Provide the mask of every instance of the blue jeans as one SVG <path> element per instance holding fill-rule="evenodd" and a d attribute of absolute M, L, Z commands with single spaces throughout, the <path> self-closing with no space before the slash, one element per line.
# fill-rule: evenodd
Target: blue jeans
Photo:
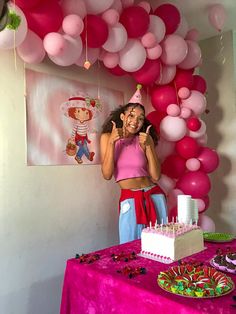
<path fill-rule="evenodd" d="M 89 158 L 89 150 L 87 145 L 87 141 L 85 139 L 83 143 L 82 143 L 81 139 L 80 141 L 76 141 L 78 142 L 76 143 L 79 148 L 77 152 L 76 156 L 81 159 L 84 154 L 87 158 L 88 160 Z"/>

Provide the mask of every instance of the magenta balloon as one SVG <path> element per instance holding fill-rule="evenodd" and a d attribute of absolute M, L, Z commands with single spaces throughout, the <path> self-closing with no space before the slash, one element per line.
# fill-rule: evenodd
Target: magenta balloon
<path fill-rule="evenodd" d="M 175 85 L 178 91 L 181 87 L 185 87 L 191 90 L 193 85 L 193 75 L 191 70 L 182 70 L 178 69 L 175 77 L 174 80 Z"/>
<path fill-rule="evenodd" d="M 129 74 L 118 65 L 116 67 L 108 69 L 110 73 L 111 72 L 113 75 L 118 76 L 122 76 L 127 74 Z"/>
<path fill-rule="evenodd" d="M 150 112 L 146 117 L 149 121 L 150 122 L 152 123 L 156 130 L 159 135 L 160 129 L 160 125 L 161 121 L 166 115 L 167 114 L 163 112 L 159 112 L 155 110 L 155 111 Z"/>
<path fill-rule="evenodd" d="M 148 85 L 152 84 L 159 78 L 160 74 L 160 61 L 158 60 L 151 60 L 147 59 L 142 67 L 142 68 L 137 71 L 132 73 L 133 78 L 137 81 L 136 82 L 144 85 Z"/>
<path fill-rule="evenodd" d="M 122 12 L 120 18 L 120 23 L 123 24 L 127 32 L 129 38 L 136 38 L 142 36 L 147 32 L 149 25 L 149 15 L 146 11 L 146 10 L 139 6 L 132 6 L 125 8 Z"/>
<path fill-rule="evenodd" d="M 166 34 L 170 34 L 174 33 L 177 29 L 180 23 L 181 18 L 179 10 L 173 5 L 171 4 L 163 4 L 161 5 L 155 9 L 154 14 L 158 16 L 164 21 L 166 28 Z"/>
<path fill-rule="evenodd" d="M 178 179 L 181 175 L 182 176 L 186 169 L 185 164 L 185 159 L 177 155 L 171 155 L 166 158 L 161 167 L 162 171 L 162 173 L 172 178 Z"/>
<path fill-rule="evenodd" d="M 195 90 L 196 90 L 202 93 L 203 95 L 206 92 L 207 86 L 205 79 L 202 76 L 198 75 L 193 75 L 193 84 L 192 89 Z"/>
<path fill-rule="evenodd" d="M 190 195 L 194 198 L 200 198 L 208 194 L 211 188 L 211 184 L 209 179 L 206 173 L 200 170 L 196 171 L 193 171 L 187 172 L 177 181 L 176 188 L 180 189 L 181 190 L 186 194 Z"/>
<path fill-rule="evenodd" d="M 32 9 L 32 8 L 37 6 L 40 2 L 44 2 L 41 0 L 15 0 L 14 3 L 21 8 L 25 10 L 24 11 L 28 9 Z M 46 1 L 48 0 L 43 0 Z"/>
<path fill-rule="evenodd" d="M 81 37 L 84 43 L 86 42 L 86 38 L 87 36 L 87 41 L 88 47 L 94 48 L 98 48 L 102 46 L 106 41 L 108 37 L 108 26 L 104 20 L 99 16 L 95 15 L 87 15 L 84 19 L 83 21 L 85 26 L 82 33 L 81 32 Z"/>
<path fill-rule="evenodd" d="M 187 122 L 187 126 L 189 130 L 194 131 L 198 131 L 200 129 L 201 125 L 201 124 L 200 120 L 196 117 L 192 117 L 188 119 Z"/>
<path fill-rule="evenodd" d="M 159 111 L 166 112 L 166 110 L 169 104 L 174 104 L 178 102 L 177 99 L 176 91 L 174 87 L 167 85 L 163 86 L 157 86 L 152 90 L 151 95 L 151 101 L 154 108 Z"/>
<path fill-rule="evenodd" d="M 197 157 L 199 153 L 199 146 L 196 140 L 188 136 L 186 136 L 177 142 L 176 143 L 176 152 L 182 157 L 186 159 Z"/>
<path fill-rule="evenodd" d="M 201 170 L 207 173 L 211 173 L 212 172 L 218 167 L 219 163 L 219 157 L 216 151 L 210 148 L 206 147 L 202 147 L 201 149 L 200 147 L 200 152 L 197 158 L 200 160 L 201 164 Z"/>
<path fill-rule="evenodd" d="M 57 32 L 60 28 L 62 24 L 63 18 L 63 16 L 62 9 L 57 0 L 52 0 L 50 1 L 44 1 L 37 6 L 32 8 L 30 11 L 25 11 L 26 18 L 28 23 L 28 28 L 34 32 L 40 37 L 43 39 L 46 34 L 52 32 Z"/>

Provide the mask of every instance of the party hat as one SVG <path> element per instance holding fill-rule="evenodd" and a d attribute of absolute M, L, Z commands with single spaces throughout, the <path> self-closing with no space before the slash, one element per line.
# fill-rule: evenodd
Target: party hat
<path fill-rule="evenodd" d="M 129 101 L 129 103 L 137 103 L 142 104 L 142 98 L 140 90 L 141 90 L 142 86 L 143 85 L 139 84 L 135 87 L 137 88 L 135 93 L 133 95 Z"/>

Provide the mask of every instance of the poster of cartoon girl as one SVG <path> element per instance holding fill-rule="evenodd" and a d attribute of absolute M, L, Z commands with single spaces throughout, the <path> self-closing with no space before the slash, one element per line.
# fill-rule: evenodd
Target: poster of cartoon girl
<path fill-rule="evenodd" d="M 89 161 L 93 161 L 96 152 L 90 150 L 91 139 L 89 138 L 90 128 L 90 121 L 96 117 L 101 111 L 102 106 L 98 99 L 91 98 L 83 94 L 79 93 L 79 94 L 75 96 L 71 96 L 66 102 L 61 105 L 61 109 L 64 115 L 70 119 L 74 120 L 74 124 L 71 133 L 70 137 L 67 142 L 66 147 L 66 151 L 67 155 L 74 158 L 78 164 L 82 164 L 85 157 Z"/>

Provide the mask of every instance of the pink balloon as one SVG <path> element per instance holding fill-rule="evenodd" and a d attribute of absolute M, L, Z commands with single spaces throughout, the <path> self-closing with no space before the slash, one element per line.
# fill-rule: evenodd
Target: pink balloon
<path fill-rule="evenodd" d="M 226 13 L 223 5 L 221 4 L 215 4 L 211 6 L 210 6 L 208 10 L 208 18 L 210 23 L 216 30 L 220 32 L 223 28 L 225 21 L 226 17 Z"/>
<path fill-rule="evenodd" d="M 87 61 L 89 61 L 91 65 L 95 63 L 98 59 L 99 53 L 100 53 L 100 49 L 98 48 L 91 48 L 87 47 L 87 50 L 85 46 L 82 49 L 82 51 L 79 57 L 76 61 L 75 64 L 79 66 L 83 67 L 86 60 Z M 87 60 L 86 59 L 87 56 Z"/>
<path fill-rule="evenodd" d="M 202 76 L 198 75 L 193 75 L 193 84 L 192 89 L 196 90 L 202 93 L 203 95 L 206 91 L 207 85 L 205 80 Z"/>
<path fill-rule="evenodd" d="M 168 104 L 167 110 L 167 114 L 174 117 L 179 116 L 180 112 L 180 107 L 176 104 L 170 104 L 169 106 Z"/>
<path fill-rule="evenodd" d="M 120 59 L 119 66 L 124 70 L 128 72 L 134 72 L 140 69 L 144 64 L 146 60 L 146 52 L 140 41 L 136 39 L 128 39 L 126 44 L 124 48 L 120 51 L 119 50 Z"/>
<path fill-rule="evenodd" d="M 199 160 L 196 158 L 191 158 L 187 160 L 186 163 L 186 168 L 190 171 L 195 171 L 199 170 L 201 165 Z"/>
<path fill-rule="evenodd" d="M 142 1 L 138 3 L 138 6 L 143 7 L 141 8 L 145 9 L 145 11 L 149 14 L 151 10 L 151 6 L 150 3 L 149 3 L 146 1 Z"/>
<path fill-rule="evenodd" d="M 102 18 L 109 26 L 113 26 L 118 23 L 119 19 L 119 15 L 118 11 L 117 11 L 114 9 L 109 9 L 102 14 Z"/>
<path fill-rule="evenodd" d="M 113 68 L 118 65 L 119 59 L 119 54 L 117 53 L 112 53 L 108 52 L 104 54 L 103 61 L 104 65 L 108 68 Z"/>
<path fill-rule="evenodd" d="M 147 48 L 153 48 L 156 44 L 156 38 L 154 34 L 150 32 L 148 32 L 142 36 L 141 41 L 144 47 Z"/>
<path fill-rule="evenodd" d="M 177 189 L 172 189 L 174 190 L 170 190 L 168 195 L 167 198 L 167 204 L 168 208 L 171 208 L 177 205 L 177 199 L 178 195 L 180 195 L 184 193 L 181 190 Z M 175 216 L 174 219 L 176 216 L 175 214 Z"/>
<path fill-rule="evenodd" d="M 99 14 L 103 12 L 108 9 L 112 5 L 113 1 L 114 0 L 101 0 L 97 1 L 91 0 L 86 0 L 85 2 L 88 14 Z"/>
<path fill-rule="evenodd" d="M 180 116 L 181 118 L 185 119 L 189 118 L 192 114 L 192 113 L 191 109 L 183 107 L 181 107 L 181 111 Z"/>
<path fill-rule="evenodd" d="M 149 25 L 149 16 L 147 12 L 142 7 L 138 6 L 131 6 L 126 8 L 125 8 L 121 14 L 120 18 L 120 22 L 126 29 L 129 38 L 136 38 L 142 36 L 147 32 Z"/>
<path fill-rule="evenodd" d="M 62 23 L 63 17 L 62 9 L 60 5 L 57 0 L 52 0 L 50 1 L 44 1 L 37 6 L 32 8 L 30 11 L 25 12 L 26 18 L 28 23 L 28 27 L 33 31 L 40 37 L 43 39 L 45 35 L 51 32 L 57 32 L 60 28 Z"/>
<path fill-rule="evenodd" d="M 15 4 L 21 8 L 24 9 L 30 9 L 36 6 L 40 3 L 41 0 L 15 0 Z"/>
<path fill-rule="evenodd" d="M 78 15 L 83 19 L 87 14 L 86 8 L 85 4 L 83 0 L 61 0 L 60 4 L 62 8 L 63 14 L 65 16 L 72 14 L 74 14 Z"/>
<path fill-rule="evenodd" d="M 180 19 L 181 19 L 179 10 L 173 5 L 171 4 L 162 4 L 155 9 L 154 14 L 158 16 L 164 21 L 166 28 L 166 34 L 171 34 L 176 31 L 180 23 Z"/>
<path fill-rule="evenodd" d="M 155 60 L 159 58 L 160 57 L 162 53 L 162 49 L 160 45 L 158 44 L 157 44 L 152 48 L 147 48 L 146 50 L 147 58 L 151 60 Z"/>
<path fill-rule="evenodd" d="M 191 70 L 184 70 L 178 69 L 176 73 L 175 80 L 174 78 L 174 83 L 176 87 L 177 91 L 178 90 L 182 87 L 185 87 L 189 89 L 190 90 L 192 89 L 193 81 L 193 75 Z"/>
<path fill-rule="evenodd" d="M 65 16 L 62 23 L 62 28 L 65 33 L 73 37 L 78 37 L 81 33 L 83 31 L 84 25 L 82 18 L 78 15 L 72 14 Z"/>
<path fill-rule="evenodd" d="M 52 56 L 56 56 L 62 54 L 65 48 L 66 42 L 65 43 L 65 38 L 60 34 L 56 32 L 50 32 L 52 33 L 48 33 L 44 38 L 43 42 L 44 48 L 48 54 L 49 54 Z"/>
<path fill-rule="evenodd" d="M 197 141 L 200 146 L 206 146 L 207 144 L 208 139 L 207 134 L 204 134 L 204 135 L 198 138 L 196 138 Z"/>
<path fill-rule="evenodd" d="M 198 212 L 201 213 L 203 213 L 205 210 L 205 206 L 206 208 L 205 203 L 202 199 L 198 198 L 200 199 L 196 199 L 197 201 Z"/>
<path fill-rule="evenodd" d="M 198 157 L 197 157 L 198 159 L 201 163 L 201 170 L 207 172 L 205 173 L 210 173 L 214 171 L 219 165 L 219 157 L 216 151 L 210 148 L 206 147 L 202 147 L 200 150 Z"/>
<path fill-rule="evenodd" d="M 174 142 L 165 140 L 163 137 L 161 137 L 158 142 L 158 144 L 156 148 L 156 152 L 159 160 L 162 161 L 164 161 L 167 156 L 171 155 L 174 151 L 175 147 L 175 143 Z"/>
<path fill-rule="evenodd" d="M 164 85 L 166 86 L 156 86 L 152 89 L 151 94 L 151 99 L 152 105 L 155 109 L 159 111 L 166 112 L 166 110 L 169 104 L 177 103 L 178 102 L 176 93 L 175 88 L 169 85 Z"/>
<path fill-rule="evenodd" d="M 197 65 L 201 59 L 201 50 L 197 42 L 189 40 L 186 40 L 187 46 L 187 54 L 186 56 L 181 63 L 178 64 L 178 67 L 182 69 L 191 69 L 197 66 Z"/>
<path fill-rule="evenodd" d="M 181 118 L 177 117 L 166 116 L 161 122 L 160 127 L 160 133 L 163 138 L 168 141 L 177 141 L 184 137 L 184 136 L 186 133 L 186 125 L 185 121 Z"/>
<path fill-rule="evenodd" d="M 186 136 L 176 142 L 176 152 L 182 157 L 186 159 L 197 157 L 199 153 L 199 146 L 195 139 L 192 138 L 188 136 Z"/>
<path fill-rule="evenodd" d="M 164 39 L 166 31 L 166 28 L 164 23 L 162 19 L 159 17 L 155 15 L 150 14 L 150 22 L 149 26 L 148 31 L 153 33 L 155 35 L 157 43 L 159 43 Z"/>
<path fill-rule="evenodd" d="M 190 109 L 194 112 L 195 115 L 200 115 L 205 111 L 206 107 L 206 99 L 204 95 L 198 91 L 192 89 L 191 94 L 187 99 L 182 99 L 182 103 L 181 101 L 182 106 L 183 106 Z"/>
<path fill-rule="evenodd" d="M 184 194 L 190 195 L 194 198 L 200 198 L 209 193 L 209 192 L 211 188 L 211 184 L 209 178 L 205 172 L 198 170 L 199 171 L 194 171 L 186 172 L 177 182 L 176 187 L 180 189 L 184 192 Z"/>
<path fill-rule="evenodd" d="M 123 9 L 122 5 L 121 0 L 114 0 L 112 5 L 110 6 L 110 10 L 111 8 L 116 10 L 119 14 L 121 13 Z"/>
<path fill-rule="evenodd" d="M 188 52 L 188 48 L 187 44 L 183 38 L 178 35 L 174 34 L 165 37 L 165 38 L 161 45 L 162 47 L 163 53 L 162 51 L 161 59 L 164 64 L 171 65 L 176 65 L 182 62 L 186 57 Z"/>
<path fill-rule="evenodd" d="M 142 67 L 142 68 L 137 71 L 132 73 L 133 78 L 137 81 L 136 82 L 144 85 L 148 85 L 152 84 L 157 80 L 160 75 L 160 61 L 158 60 L 151 60 L 147 59 Z"/>
<path fill-rule="evenodd" d="M 170 193 L 168 192 L 174 189 L 175 185 L 176 184 L 174 180 L 164 174 L 162 174 L 158 182 L 158 184 L 165 193 L 166 194 Z"/>
<path fill-rule="evenodd" d="M 87 43 L 88 47 L 93 48 L 98 48 L 102 46 L 106 41 L 108 37 L 108 27 L 106 23 L 100 16 L 92 15 L 87 15 L 84 20 L 84 25 L 88 26 L 84 28 L 82 34 L 81 32 L 81 37 L 83 41 L 84 44 L 87 40 Z"/>
<path fill-rule="evenodd" d="M 198 30 L 193 28 L 194 29 L 190 29 L 187 33 L 186 37 L 184 38 L 187 40 L 198 41 L 199 37 L 199 33 Z"/>
<path fill-rule="evenodd" d="M 182 99 L 187 99 L 190 95 L 190 90 L 186 87 L 181 87 L 178 92 L 178 96 Z"/>
<path fill-rule="evenodd" d="M 188 129 L 192 131 L 198 131 L 200 129 L 201 125 L 201 124 L 200 120 L 196 117 L 192 117 L 188 119 L 187 124 Z"/>
<path fill-rule="evenodd" d="M 21 59 L 25 62 L 31 64 L 36 64 L 42 62 L 46 54 L 44 49 L 42 39 L 36 34 L 30 30 L 28 30 L 26 37 L 22 44 L 20 44 L 17 48 L 17 52 Z M 34 47 L 34 49 L 31 48 Z"/>
<path fill-rule="evenodd" d="M 109 27 L 109 31 L 107 40 L 106 41 L 103 45 L 103 48 L 108 51 L 111 52 L 117 52 L 123 49 L 125 46 L 127 42 L 128 36 L 127 38 L 127 33 L 123 25 L 119 23 L 117 23 L 117 24 L 111 27 Z"/>
<path fill-rule="evenodd" d="M 215 224 L 213 220 L 208 216 L 204 214 L 201 214 L 199 217 L 199 223 L 198 223 L 202 230 L 206 232 L 215 232 Z"/>
<path fill-rule="evenodd" d="M 127 74 L 127 72 L 121 68 L 120 67 L 118 64 L 116 67 L 109 69 L 108 69 L 110 73 L 112 73 L 114 75 L 118 76 L 122 76 Z"/>
<path fill-rule="evenodd" d="M 161 68 L 160 77 L 158 81 L 156 81 L 156 84 L 160 85 L 164 85 L 170 83 L 174 79 L 176 72 L 176 66 L 170 66 L 164 65 L 162 64 Z"/>
<path fill-rule="evenodd" d="M 185 15 L 181 15 L 181 19 L 180 24 L 179 23 L 177 30 L 176 28 L 175 34 L 176 34 L 182 37 L 182 38 L 186 38 L 185 37 L 188 31 L 188 24 L 184 16 Z"/>
<path fill-rule="evenodd" d="M 180 156 L 176 155 L 169 155 L 162 164 L 161 169 L 162 169 L 162 173 L 172 178 L 178 179 L 181 175 L 182 176 L 186 169 L 185 164 L 185 159 Z"/>

